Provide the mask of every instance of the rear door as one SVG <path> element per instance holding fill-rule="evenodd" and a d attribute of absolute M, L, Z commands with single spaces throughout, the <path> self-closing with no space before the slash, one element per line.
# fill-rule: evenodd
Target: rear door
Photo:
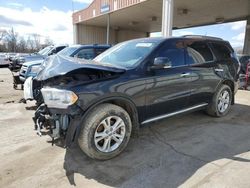
<path fill-rule="evenodd" d="M 190 102 L 190 106 L 193 106 L 205 103 L 208 103 L 212 97 L 215 90 L 221 79 L 215 71 L 217 67 L 217 64 L 214 56 L 206 40 L 188 39 L 186 39 L 185 43 L 186 61 L 189 66 L 191 72 L 191 81 L 189 86 L 190 86 L 191 91 Z"/>

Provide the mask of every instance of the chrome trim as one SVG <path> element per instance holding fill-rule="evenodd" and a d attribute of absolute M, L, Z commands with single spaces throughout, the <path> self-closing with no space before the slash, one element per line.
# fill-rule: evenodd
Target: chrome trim
<path fill-rule="evenodd" d="M 167 114 L 159 116 L 143 121 L 141 124 L 144 124 L 155 121 L 166 118 L 179 114 L 193 110 L 199 108 L 203 107 L 208 105 L 208 103 L 204 103 L 199 105 L 198 105 L 188 108 L 182 110 Z"/>
<path fill-rule="evenodd" d="M 186 77 L 191 75 L 191 73 L 183 73 L 179 76 L 184 77 Z"/>
<path fill-rule="evenodd" d="M 215 69 L 216 72 L 223 72 L 225 70 L 221 69 Z"/>

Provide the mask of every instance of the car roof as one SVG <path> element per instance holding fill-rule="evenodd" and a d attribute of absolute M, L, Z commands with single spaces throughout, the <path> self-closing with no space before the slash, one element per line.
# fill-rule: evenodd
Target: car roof
<path fill-rule="evenodd" d="M 71 45 L 68 47 L 82 48 L 110 48 L 111 46 L 112 45 L 102 44 L 74 44 L 76 45 Z"/>
<path fill-rule="evenodd" d="M 209 36 L 197 35 L 183 35 L 185 36 L 180 36 L 164 37 L 154 37 L 144 38 L 134 39 L 131 41 L 135 40 L 133 41 L 144 42 L 161 42 L 169 40 L 186 39 L 196 39 L 212 41 L 219 42 L 229 42 L 227 41 L 226 41 L 221 38 Z"/>

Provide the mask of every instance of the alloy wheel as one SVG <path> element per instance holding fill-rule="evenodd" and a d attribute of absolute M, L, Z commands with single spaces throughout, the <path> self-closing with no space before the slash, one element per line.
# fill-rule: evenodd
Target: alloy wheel
<path fill-rule="evenodd" d="M 224 90 L 224 92 L 223 90 L 219 96 L 218 103 L 217 107 L 219 112 L 222 113 L 223 113 L 228 109 L 230 101 L 230 95 L 228 91 L 226 90 Z"/>
<path fill-rule="evenodd" d="M 107 153 L 116 150 L 121 144 L 125 137 L 126 131 L 126 127 L 124 122 L 120 117 L 116 116 L 110 116 L 108 117 L 107 117 L 103 120 L 101 122 L 97 127 L 95 131 L 94 138 L 94 142 L 96 147 L 99 151 Z"/>

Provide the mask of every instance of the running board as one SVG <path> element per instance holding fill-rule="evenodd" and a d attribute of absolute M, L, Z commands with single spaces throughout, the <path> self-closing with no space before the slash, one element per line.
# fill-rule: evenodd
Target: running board
<path fill-rule="evenodd" d="M 198 105 L 188 108 L 182 110 L 167 114 L 159 116 L 143 121 L 141 124 L 145 124 L 148 123 L 162 119 L 174 116 L 180 114 L 193 110 L 203 107 L 208 105 L 208 103 L 204 103 L 199 105 Z"/>

